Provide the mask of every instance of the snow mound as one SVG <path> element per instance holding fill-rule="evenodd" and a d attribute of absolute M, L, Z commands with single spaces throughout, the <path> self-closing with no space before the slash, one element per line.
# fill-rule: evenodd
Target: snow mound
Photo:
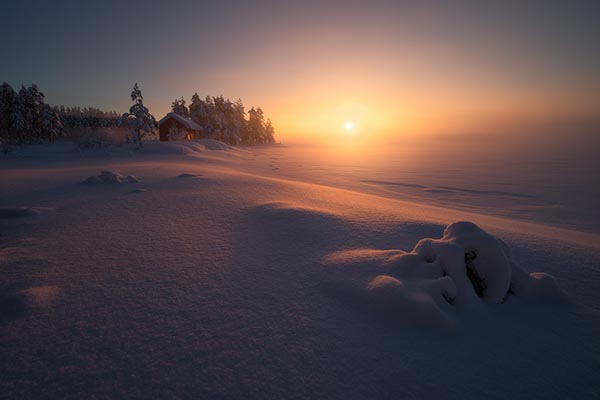
<path fill-rule="evenodd" d="M 561 290 L 552 276 L 541 272 L 528 273 L 518 265 L 511 255 L 510 249 L 503 241 L 470 222 L 456 222 L 446 227 L 442 239 L 421 238 L 412 251 L 363 249 L 338 252 L 328 255 L 323 261 L 328 270 L 338 281 L 349 284 L 379 310 L 391 313 L 403 320 L 438 326 L 451 326 L 459 314 L 465 311 L 481 310 L 486 304 L 502 304 L 510 297 L 527 302 L 559 303 L 568 301 L 566 294 Z"/>
<path fill-rule="evenodd" d="M 191 141 L 192 143 L 196 143 L 201 145 L 205 147 L 207 150 L 211 150 L 213 151 L 215 150 L 220 151 L 227 150 L 231 150 L 235 149 L 231 146 L 227 144 L 217 140 L 211 139 L 198 139 L 200 140 Z"/>
<path fill-rule="evenodd" d="M 201 144 L 194 141 L 183 141 L 163 142 L 155 141 L 146 143 L 140 150 L 141 154 L 156 155 L 188 155 L 205 152 L 206 148 Z"/>
<path fill-rule="evenodd" d="M 451 316 L 441 305 L 444 301 L 452 302 L 456 295 L 456 288 L 449 276 L 434 280 L 412 281 L 402 281 L 388 275 L 379 275 L 367 285 L 367 293 L 370 303 L 382 311 L 389 314 L 402 315 L 404 320 L 409 320 L 422 326 L 439 329 L 452 329 L 456 323 Z"/>
<path fill-rule="evenodd" d="M 56 301 L 61 291 L 58 287 L 54 286 L 35 286 L 21 291 L 19 294 L 25 295 L 33 305 L 40 307 L 47 307 L 53 305 Z"/>
<path fill-rule="evenodd" d="M 191 155 L 201 153 L 208 151 L 214 151 L 233 150 L 233 147 L 217 140 L 209 139 L 198 139 L 200 140 L 159 142 L 159 141 L 147 142 L 140 150 L 141 154 L 162 155 Z"/>
<path fill-rule="evenodd" d="M 0 293 L 0 322 L 16 320 L 26 316 L 32 307 L 40 309 L 49 308 L 55 305 L 62 290 L 55 286 L 36 286 L 13 293 L 8 293 L 4 292 Z"/>
<path fill-rule="evenodd" d="M 254 208 L 254 214 L 264 222 L 279 228 L 280 227 L 287 230 L 293 231 L 299 229 L 306 229 L 309 233 L 311 229 L 317 231 L 322 227 L 341 222 L 342 218 L 333 212 L 315 207 L 309 207 L 289 202 L 274 201 L 259 205 Z"/>
<path fill-rule="evenodd" d="M 177 178 L 192 179 L 204 177 L 203 176 L 202 174 L 201 174 L 181 173 L 183 174 L 178 175 Z"/>
<path fill-rule="evenodd" d="M 20 318 L 26 315 L 27 311 L 27 297 L 23 294 L 18 294 L 8 295 L 5 293 L 0 293 L 0 323 L 7 321 L 15 320 Z"/>
<path fill-rule="evenodd" d="M 291 240 L 298 243 L 303 242 L 323 246 L 331 240 L 330 236 L 332 231 L 343 231 L 347 229 L 343 218 L 336 213 L 316 207 L 309 207 L 292 202 L 273 201 L 265 203 L 252 207 L 248 212 L 247 217 L 256 230 L 270 235 L 274 240 Z"/>
<path fill-rule="evenodd" d="M 36 209 L 28 207 L 20 207 L 16 208 L 0 208 L 0 219 L 21 218 L 32 216 L 38 213 Z"/>
<path fill-rule="evenodd" d="M 136 183 L 140 181 L 137 178 L 131 175 L 125 176 L 109 171 L 102 171 L 100 175 L 96 176 L 91 176 L 86 179 L 81 183 L 86 184 L 111 184 L 132 183 Z"/>

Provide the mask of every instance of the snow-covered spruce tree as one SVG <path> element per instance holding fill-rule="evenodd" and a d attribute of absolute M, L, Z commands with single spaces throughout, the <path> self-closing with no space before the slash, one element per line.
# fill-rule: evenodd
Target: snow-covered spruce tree
<path fill-rule="evenodd" d="M 186 107 L 186 103 L 182 96 L 180 99 L 176 99 L 172 102 L 171 107 L 171 111 L 186 118 L 190 118 L 190 114 L 188 108 Z"/>
<path fill-rule="evenodd" d="M 222 124 L 223 127 L 222 134 L 223 141 L 233 145 L 236 145 L 240 143 L 243 135 L 245 124 L 243 108 L 243 105 L 239 99 L 235 104 L 228 99 L 223 102 L 223 108 L 221 112 L 223 117 Z"/>
<path fill-rule="evenodd" d="M 270 119 L 267 119 L 266 125 L 265 128 L 265 132 L 264 143 L 268 143 L 270 144 L 275 143 L 274 134 L 275 133 L 273 125 Z"/>
<path fill-rule="evenodd" d="M 232 117 L 233 121 L 233 125 L 236 132 L 237 142 L 236 144 L 242 143 L 245 134 L 247 121 L 246 120 L 246 113 L 241 99 L 238 99 L 233 105 L 233 113 Z"/>
<path fill-rule="evenodd" d="M 216 139 L 225 142 L 225 137 L 226 123 L 225 119 L 226 109 L 226 101 L 222 95 L 220 96 L 213 96 L 211 101 L 212 105 L 211 119 L 214 131 L 212 136 Z M 208 97 L 207 100 L 208 103 Z"/>
<path fill-rule="evenodd" d="M 265 123 L 262 108 L 253 108 L 248 111 L 249 120 L 246 120 L 246 114 L 244 106 L 240 99 L 234 103 L 229 99 L 225 99 L 223 95 L 211 97 L 207 95 L 203 101 L 197 93 L 192 96 L 189 110 L 191 119 L 202 127 L 202 136 L 206 138 L 213 138 L 234 145 L 243 143 L 247 144 L 274 143 L 274 130 L 271 121 Z"/>
<path fill-rule="evenodd" d="M 202 129 L 203 137 L 207 138 L 211 138 L 214 130 L 212 124 L 211 117 L 212 109 L 211 111 L 212 104 L 208 102 L 201 99 L 197 93 L 192 96 L 189 110 L 191 119 L 199 125 Z M 209 100 L 208 96 L 206 100 Z"/>
<path fill-rule="evenodd" d="M 15 118 L 21 117 L 21 124 L 16 121 L 18 139 L 19 145 L 40 143 L 47 139 L 45 135 L 43 119 L 43 109 L 45 105 L 44 94 L 38 89 L 37 85 L 33 84 L 27 88 L 23 86 L 19 92 L 17 99 L 16 105 L 18 113 Z"/>
<path fill-rule="evenodd" d="M 245 129 L 245 113 L 243 104 L 240 99 L 234 103 L 227 99 L 224 104 L 225 105 L 224 112 L 224 141 L 232 145 L 236 145 L 242 142 Z"/>
<path fill-rule="evenodd" d="M 130 139 L 136 146 L 138 148 L 142 147 L 144 138 L 155 133 L 157 125 L 155 118 L 150 113 L 143 103 L 143 96 L 136 82 L 131 94 L 131 98 L 134 103 L 130 108 L 129 113 L 125 113 L 122 118 L 123 124 L 129 128 L 132 134 Z"/>
<path fill-rule="evenodd" d="M 265 127 L 263 111 L 259 106 L 256 110 L 253 106 L 248 112 L 249 119 L 248 120 L 246 132 L 246 142 L 250 144 L 258 144 L 264 142 L 265 132 Z"/>
<path fill-rule="evenodd" d="M 220 95 L 212 98 L 214 106 L 213 115 L 213 126 L 217 127 L 215 138 L 224 142 L 234 145 L 240 143 L 242 131 L 238 129 L 239 121 L 236 121 L 236 109 L 234 103 Z"/>
<path fill-rule="evenodd" d="M 65 129 L 82 128 L 80 127 L 93 128 L 102 128 L 106 127 L 110 128 L 120 126 L 121 116 L 113 111 L 106 112 L 93 107 L 86 107 L 82 109 L 79 107 L 73 107 L 57 106 L 53 108 L 58 114 L 65 128 Z"/>
<path fill-rule="evenodd" d="M 33 101 L 30 97 L 29 91 L 22 85 L 16 97 L 15 106 L 11 117 L 15 138 L 15 144 L 20 146 L 32 143 L 36 135 L 34 132 L 34 118 Z"/>
<path fill-rule="evenodd" d="M 63 125 L 58 113 L 52 107 L 45 103 L 42 109 L 42 125 L 43 135 L 45 139 L 52 143 L 56 140 L 57 137 L 62 136 L 64 132 Z"/>
<path fill-rule="evenodd" d="M 14 146 L 21 146 L 34 143 L 52 142 L 63 133 L 62 123 L 59 116 L 53 108 L 46 104 L 44 95 L 34 83 L 28 88 L 22 86 L 17 94 L 6 82 L 0 86 L 0 139 L 5 151 Z"/>
<path fill-rule="evenodd" d="M 17 94 L 11 86 L 8 83 L 4 82 L 0 86 L 0 146 L 2 146 L 4 151 L 8 151 L 8 147 L 16 143 L 16 137 L 13 125 L 13 120 L 12 115 L 14 112 L 16 102 Z"/>

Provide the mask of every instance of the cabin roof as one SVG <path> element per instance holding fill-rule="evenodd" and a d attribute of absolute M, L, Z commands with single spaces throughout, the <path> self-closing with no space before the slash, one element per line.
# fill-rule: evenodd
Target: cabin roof
<path fill-rule="evenodd" d="M 178 114 L 171 112 L 170 112 L 158 122 L 159 126 L 161 125 L 171 118 L 175 120 L 189 129 L 193 130 L 197 130 L 199 131 L 203 129 L 196 123 L 190 119 L 188 119 Z"/>

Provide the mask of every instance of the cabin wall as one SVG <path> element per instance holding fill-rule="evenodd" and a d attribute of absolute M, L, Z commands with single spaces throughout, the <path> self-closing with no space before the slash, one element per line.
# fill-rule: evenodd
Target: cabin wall
<path fill-rule="evenodd" d="M 198 139 L 202 138 L 201 132 L 189 129 L 185 126 L 173 118 L 169 119 L 159 126 L 159 137 L 160 141 L 177 140 L 177 138 L 170 137 L 170 132 L 175 129 L 179 134 L 179 140 L 189 140 Z"/>
<path fill-rule="evenodd" d="M 159 137 L 160 141 L 168 141 L 169 139 L 169 132 L 173 129 L 179 129 L 177 130 L 184 128 L 181 124 L 172 119 L 169 119 L 159 126 Z"/>
<path fill-rule="evenodd" d="M 193 130 L 189 130 L 188 133 L 187 137 L 189 141 L 190 140 L 201 139 L 202 137 L 201 133 L 198 131 Z"/>

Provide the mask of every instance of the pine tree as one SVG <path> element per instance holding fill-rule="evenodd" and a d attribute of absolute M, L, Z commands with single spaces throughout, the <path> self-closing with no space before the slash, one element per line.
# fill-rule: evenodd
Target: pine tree
<path fill-rule="evenodd" d="M 192 96 L 189 108 L 190 118 L 202 127 L 203 137 L 217 139 L 234 145 L 242 143 L 247 144 L 274 143 L 274 128 L 269 119 L 266 123 L 263 111 L 260 107 L 249 109 L 248 114 L 248 119 L 246 119 L 246 112 L 241 99 L 233 102 L 222 95 L 211 97 L 207 95 L 203 101 L 197 93 Z"/>
<path fill-rule="evenodd" d="M 275 133 L 274 128 L 270 119 L 267 119 L 266 125 L 265 128 L 265 136 L 264 143 L 275 143 L 274 134 Z"/>
<path fill-rule="evenodd" d="M 4 82 L 0 86 L 0 144 L 7 149 L 9 145 L 15 144 L 16 140 L 14 132 L 14 127 L 12 121 L 12 115 L 14 111 L 16 103 L 17 94 L 11 86 L 8 83 Z"/>
<path fill-rule="evenodd" d="M 190 113 L 187 107 L 186 108 L 186 103 L 182 96 L 180 99 L 175 99 L 172 103 L 171 108 L 172 112 L 182 116 L 189 119 Z"/>
<path fill-rule="evenodd" d="M 93 107 L 84 107 L 83 109 L 79 109 L 72 107 L 58 106 L 54 108 L 66 129 L 85 127 L 97 128 L 104 127 L 116 127 L 121 126 L 121 118 L 116 112 L 112 111 L 106 112 Z"/>
<path fill-rule="evenodd" d="M 238 99 L 233 105 L 232 115 L 234 128 L 235 129 L 236 143 L 234 144 L 239 144 L 243 142 L 244 137 L 246 129 L 246 121 L 245 117 L 246 115 L 243 104 L 241 99 Z"/>
<path fill-rule="evenodd" d="M 191 99 L 191 103 L 189 109 L 191 119 L 199 125 L 202 129 L 203 137 L 211 137 L 213 130 L 211 119 L 211 105 L 207 102 L 202 100 L 196 92 Z"/>
<path fill-rule="evenodd" d="M 252 144 L 258 144 L 264 142 L 265 132 L 264 117 L 262 109 L 260 107 L 256 108 L 252 107 L 248 112 L 249 118 L 247 125 L 247 143 Z"/>
<path fill-rule="evenodd" d="M 14 111 L 11 117 L 16 141 L 16 144 L 21 145 L 32 143 L 34 138 L 33 129 L 34 122 L 33 109 L 33 102 L 30 96 L 30 94 L 26 87 L 22 85 L 17 95 Z"/>
<path fill-rule="evenodd" d="M 42 115 L 45 104 L 44 99 L 44 94 L 38 90 L 37 85 L 33 84 L 29 87 L 22 86 L 16 98 L 15 105 L 11 118 L 15 137 L 15 143 L 21 145 L 39 143 L 45 140 Z"/>
<path fill-rule="evenodd" d="M 139 148 L 142 147 L 143 140 L 146 136 L 154 134 L 157 124 L 156 120 L 150 113 L 143 103 L 143 96 L 136 82 L 131 94 L 131 98 L 134 103 L 130 108 L 129 113 L 124 114 L 123 117 L 124 124 L 129 127 L 132 133 L 131 141 Z"/>
<path fill-rule="evenodd" d="M 57 138 L 63 134 L 63 125 L 61 120 L 57 112 L 50 105 L 44 104 L 42 111 L 43 136 L 52 144 Z"/>
<path fill-rule="evenodd" d="M 30 112 L 30 131 L 28 132 L 31 138 L 31 141 L 40 143 L 48 139 L 45 135 L 44 127 L 43 112 L 45 105 L 45 96 L 34 83 L 27 90 L 27 101 L 29 102 Z"/>

